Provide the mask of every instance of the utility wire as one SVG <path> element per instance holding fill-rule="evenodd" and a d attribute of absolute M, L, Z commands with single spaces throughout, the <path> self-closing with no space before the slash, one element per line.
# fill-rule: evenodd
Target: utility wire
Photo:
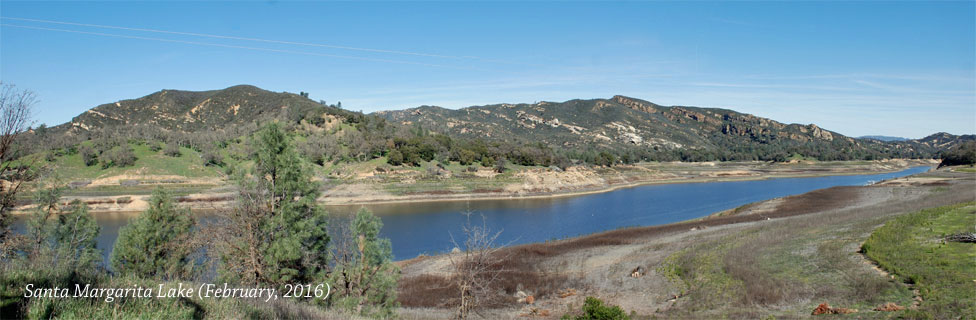
<path fill-rule="evenodd" d="M 318 47 L 369 52 L 406 55 L 454 59 L 469 59 L 486 60 L 481 58 L 472 56 L 455 56 L 434 54 L 402 51 L 353 47 L 323 44 L 300 42 L 255 38 L 231 36 L 209 34 L 152 29 L 115 26 L 92 24 L 47 20 L 0 16 L 1 19 L 35 22 L 66 25 L 89 27 L 114 29 L 132 31 L 159 33 L 200 37 L 235 40 L 250 41 L 270 43 Z"/>
<path fill-rule="evenodd" d="M 177 43 L 230 48 L 272 52 L 297 54 L 327 57 L 389 63 L 417 65 L 424 66 L 468 70 L 483 70 L 481 69 L 434 64 L 408 61 L 372 58 L 352 56 L 328 54 L 312 52 L 278 49 L 235 45 L 212 43 L 180 40 L 127 35 L 105 33 L 51 28 L 0 23 L 0 26 L 50 31 L 73 33 L 113 37 Z"/>

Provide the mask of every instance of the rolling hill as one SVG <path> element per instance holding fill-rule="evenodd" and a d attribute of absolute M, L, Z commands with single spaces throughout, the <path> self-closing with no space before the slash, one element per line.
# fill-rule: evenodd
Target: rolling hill
<path fill-rule="evenodd" d="M 500 104 L 470 107 L 456 110 L 427 106 L 403 110 L 378 112 L 376 114 L 394 122 L 431 128 L 451 135 L 507 141 L 537 142 L 561 148 L 576 149 L 604 149 L 625 150 L 630 149 L 671 150 L 717 154 L 736 159 L 746 159 L 757 153 L 783 152 L 825 159 L 864 158 L 887 157 L 932 157 L 940 150 L 950 148 L 962 140 L 973 140 L 973 136 L 957 136 L 941 133 L 923 139 L 892 142 L 869 139 L 856 139 L 821 128 L 814 124 L 785 124 L 769 119 L 725 109 L 678 106 L 664 106 L 643 100 L 618 95 L 608 99 L 574 100 L 563 102 L 541 102 L 533 104 Z"/>
<path fill-rule="evenodd" d="M 618 95 L 608 99 L 599 99 L 477 106 L 454 110 L 431 106 L 363 114 L 321 104 L 299 94 L 268 91 L 246 84 L 219 90 L 203 91 L 162 90 L 143 97 L 99 105 L 58 126 L 35 130 L 33 145 L 56 150 L 68 150 L 84 141 L 127 138 L 171 142 L 203 152 L 215 148 L 221 149 L 256 130 L 260 123 L 275 119 L 288 123 L 303 136 L 315 136 L 318 151 L 309 151 L 310 156 L 329 148 L 340 151 L 328 159 L 367 160 L 383 156 L 395 149 L 403 153 L 425 153 L 427 158 L 457 159 L 460 149 L 450 139 L 461 141 L 484 141 L 494 145 L 468 144 L 462 147 L 482 157 L 513 159 L 526 156 L 594 162 L 594 153 L 607 152 L 624 161 L 651 160 L 665 161 L 762 160 L 784 161 L 796 157 L 824 160 L 903 158 L 932 158 L 964 141 L 976 139 L 973 135 L 956 136 L 946 133 L 938 133 L 922 139 L 899 141 L 853 138 L 810 124 L 789 124 L 727 109 L 659 105 L 648 101 Z M 447 135 L 448 140 L 425 137 L 425 131 Z M 103 146 L 102 154 L 120 142 Z"/>
<path fill-rule="evenodd" d="M 99 105 L 73 118 L 70 122 L 58 126 L 51 129 L 66 129 L 70 131 L 91 131 L 99 129 L 137 125 L 150 125 L 163 130 L 189 132 L 211 130 L 233 125 L 238 125 L 275 119 L 287 118 L 290 114 L 304 116 L 307 111 L 324 106 L 297 94 L 272 92 L 248 85 L 239 85 L 220 90 L 198 91 L 162 90 L 143 97 Z"/>

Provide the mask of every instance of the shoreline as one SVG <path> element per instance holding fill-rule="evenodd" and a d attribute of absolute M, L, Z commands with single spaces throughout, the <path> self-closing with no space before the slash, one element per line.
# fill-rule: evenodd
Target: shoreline
<path fill-rule="evenodd" d="M 529 200 L 566 198 L 604 193 L 630 188 L 653 185 L 751 181 L 790 178 L 808 178 L 881 174 L 897 172 L 916 167 L 935 167 L 934 163 L 924 160 L 903 160 L 907 161 L 894 169 L 878 170 L 853 168 L 852 170 L 837 170 L 827 166 L 828 170 L 817 170 L 813 168 L 800 168 L 795 172 L 774 172 L 752 171 L 749 175 L 729 176 L 709 176 L 703 175 L 654 179 L 641 179 L 637 181 L 621 183 L 610 182 L 604 185 L 553 191 L 482 193 L 420 194 L 409 195 L 367 194 L 360 196 L 344 196 L 332 197 L 326 195 L 319 198 L 317 202 L 325 208 L 333 207 L 337 208 L 357 206 L 482 201 Z M 121 198 L 133 198 L 138 202 L 145 202 L 142 195 L 117 194 L 111 196 L 89 197 L 73 197 L 67 199 L 89 199 L 89 210 L 94 214 L 121 214 L 138 213 L 146 210 L 140 205 L 125 205 L 105 203 L 106 200 L 113 200 Z M 232 200 L 220 200 L 216 201 L 190 201 L 183 205 L 194 211 L 209 211 L 226 209 L 232 207 Z M 30 205 L 12 211 L 15 216 L 30 214 Z M 199 193 L 187 196 L 191 198 L 204 198 L 213 197 L 214 193 Z"/>
<path fill-rule="evenodd" d="M 471 201 L 529 200 L 536 199 L 549 199 L 605 193 L 623 189 L 654 185 L 730 182 L 751 181 L 791 178 L 808 178 L 881 174 L 898 172 L 917 167 L 926 167 L 924 165 L 910 166 L 896 170 L 869 171 L 859 172 L 840 172 L 782 175 L 755 176 L 736 178 L 716 178 L 712 177 L 700 179 L 689 179 L 679 180 L 675 179 L 661 180 L 653 180 L 609 185 L 605 187 L 588 190 L 579 190 L 521 195 L 495 196 L 474 196 L 470 193 L 464 194 L 457 194 L 459 197 L 449 197 L 418 199 L 390 199 L 353 201 L 346 203 L 323 203 L 322 205 L 328 207 L 336 207 L 366 205 L 403 204 L 412 203 L 462 202 Z"/>
<path fill-rule="evenodd" d="M 972 193 L 960 192 L 974 187 L 974 176 L 950 170 L 933 170 L 881 181 L 875 184 L 826 188 L 784 197 L 757 201 L 742 205 L 748 209 L 725 216 L 712 215 L 660 225 L 627 227 L 547 241 L 499 247 L 500 265 L 514 265 L 520 272 L 505 276 L 504 283 L 518 282 L 525 278 L 540 279 L 520 290 L 535 296 L 535 303 L 529 306 L 501 307 L 492 310 L 499 318 L 520 316 L 531 312 L 531 308 L 558 310 L 580 305 L 584 296 L 602 296 L 624 308 L 645 314 L 668 315 L 667 309 L 681 310 L 686 288 L 674 280 L 668 270 L 676 264 L 708 263 L 723 266 L 724 261 L 697 260 L 681 262 L 689 253 L 706 258 L 719 254 L 737 257 L 748 255 L 761 259 L 763 254 L 753 249 L 736 251 L 722 245 L 734 238 L 738 246 L 754 242 L 758 248 L 772 248 L 777 255 L 814 262 L 822 282 L 836 283 L 835 270 L 864 271 L 864 264 L 831 263 L 838 251 L 862 259 L 858 252 L 862 242 L 879 224 L 879 220 L 923 209 L 973 200 Z M 410 295 L 450 299 L 432 288 L 431 283 L 450 283 L 450 253 L 439 253 L 395 261 L 402 273 L 400 292 Z M 415 299 L 404 299 L 404 313 L 417 314 L 440 312 L 449 317 L 454 310 Z M 788 309 L 778 311 L 797 316 L 809 315 L 810 302 L 798 301 Z M 793 271 L 785 274 L 799 280 L 808 279 L 810 273 Z M 634 276 L 634 270 L 641 268 L 652 271 Z M 726 269 L 718 268 L 704 271 L 712 274 Z M 745 260 L 752 265 L 763 260 Z M 828 246 L 838 242 L 839 250 Z M 834 249 L 826 253 L 821 247 Z"/>

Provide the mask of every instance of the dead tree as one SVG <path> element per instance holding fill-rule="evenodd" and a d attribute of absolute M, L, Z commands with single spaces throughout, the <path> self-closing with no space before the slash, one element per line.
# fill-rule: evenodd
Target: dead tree
<path fill-rule="evenodd" d="M 454 274 L 452 279 L 459 290 L 459 300 L 455 319 L 466 319 L 471 312 L 482 306 L 491 299 L 493 291 L 492 286 L 499 278 L 502 272 L 501 263 L 504 259 L 500 255 L 499 247 L 495 247 L 495 242 L 502 231 L 494 232 L 488 228 L 484 216 L 480 225 L 471 224 L 471 212 L 465 212 L 467 221 L 462 230 L 465 238 L 461 245 L 455 240 L 453 234 L 451 238 L 456 250 L 449 255 Z"/>
<path fill-rule="evenodd" d="M 28 90 L 18 90 L 12 85 L 0 83 L 0 260 L 2 260 L 13 246 L 13 235 L 9 228 L 11 211 L 15 205 L 16 196 L 23 182 L 31 180 L 31 170 L 33 163 L 15 162 L 22 154 L 22 146 L 17 145 L 21 133 L 27 131 L 32 123 L 31 118 L 32 107 L 37 101 L 34 93 Z"/>

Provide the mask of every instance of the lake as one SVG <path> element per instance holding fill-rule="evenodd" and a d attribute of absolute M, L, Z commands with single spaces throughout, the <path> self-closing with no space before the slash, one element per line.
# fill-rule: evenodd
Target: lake
<path fill-rule="evenodd" d="M 783 178 L 749 181 L 694 183 L 649 185 L 620 189 L 608 192 L 569 197 L 522 199 L 455 201 L 365 205 L 383 219 L 382 236 L 392 239 L 394 258 L 398 260 L 413 258 L 421 254 L 434 254 L 450 251 L 453 247 L 451 235 L 463 243 L 461 227 L 466 221 L 465 212 L 471 212 L 472 221 L 481 224 L 483 216 L 488 227 L 501 233 L 496 244 L 512 245 L 572 237 L 625 227 L 659 225 L 698 218 L 749 203 L 837 186 L 863 185 L 878 181 L 929 171 L 930 167 L 923 166 L 892 173 L 801 178 Z M 133 217 L 133 213 L 99 213 L 95 215 L 101 229 L 97 244 L 103 251 L 106 261 L 120 229 Z M 327 210 L 334 215 L 345 216 L 353 213 L 363 206 L 327 206 Z M 14 223 L 15 230 L 24 231 L 23 219 Z"/>

